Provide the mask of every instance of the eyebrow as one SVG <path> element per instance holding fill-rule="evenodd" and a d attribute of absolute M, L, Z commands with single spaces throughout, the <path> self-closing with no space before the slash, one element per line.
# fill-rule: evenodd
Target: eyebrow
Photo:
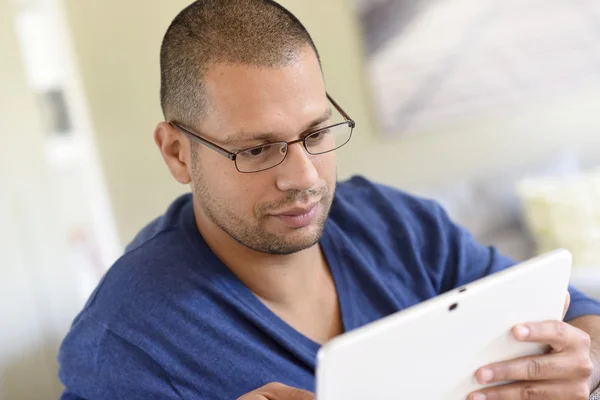
<path fill-rule="evenodd" d="M 230 135 L 221 142 L 226 145 L 236 142 L 245 143 L 256 141 L 268 143 L 281 141 L 280 134 L 273 132 L 262 132 L 252 133 L 238 132 Z M 332 115 L 332 110 L 329 106 L 328 109 L 319 117 L 307 125 L 302 129 L 302 133 L 306 133 L 326 121 L 330 119 Z"/>

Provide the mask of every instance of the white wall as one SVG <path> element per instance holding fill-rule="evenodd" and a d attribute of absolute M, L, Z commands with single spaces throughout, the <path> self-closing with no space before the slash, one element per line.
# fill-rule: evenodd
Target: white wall
<path fill-rule="evenodd" d="M 349 0 L 331 0 L 326 2 L 298 0 L 283 0 L 283 4 L 290 8 L 307 26 L 316 41 L 322 56 L 329 90 L 358 122 L 357 134 L 351 146 L 340 152 L 340 171 L 342 176 L 360 172 L 380 181 L 408 188 L 512 169 L 528 163 L 530 159 L 540 158 L 568 144 L 579 144 L 587 157 L 600 160 L 600 119 L 597 114 L 600 109 L 600 87 L 590 87 L 556 101 L 541 102 L 508 114 L 499 114 L 491 118 L 474 120 L 469 123 L 447 127 L 441 131 L 426 132 L 412 137 L 388 138 L 379 133 L 370 100 L 369 86 L 365 76 L 359 23 Z"/>
<path fill-rule="evenodd" d="M 517 168 L 530 160 L 543 157 L 571 143 L 579 144 L 589 159 L 600 158 L 600 119 L 596 116 L 600 105 L 600 87 L 590 87 L 558 101 L 542 102 L 509 114 L 501 115 L 411 137 L 391 139 L 379 134 L 369 98 L 368 84 L 365 79 L 358 23 L 349 0 L 282 0 L 306 25 L 314 37 L 322 56 L 328 89 L 358 123 L 356 134 L 351 144 L 339 152 L 339 171 L 341 179 L 358 172 L 380 181 L 409 189 L 454 180 Z M 105 0 L 101 2 L 65 0 L 70 28 L 74 36 L 86 94 L 92 111 L 92 118 L 122 240 L 127 242 L 141 226 L 164 209 L 173 197 L 187 189 L 176 185 L 164 166 L 152 141 L 152 130 L 161 117 L 159 106 L 159 67 L 158 60 L 160 41 L 170 21 L 189 1 L 180 0 L 164 1 L 133 1 Z"/>
<path fill-rule="evenodd" d="M 0 1 L 0 52 L 1 56 L 0 81 L 0 120 L 2 127 L 0 137 L 0 243 L 0 399 L 38 399 L 57 398 L 62 387 L 56 377 L 57 365 L 55 358 L 58 345 L 65 333 L 77 309 L 81 307 L 72 272 L 68 267 L 64 228 L 56 213 L 55 194 L 44 156 L 42 128 L 34 97 L 28 88 L 18 49 L 14 26 L 13 10 L 7 1 Z"/>

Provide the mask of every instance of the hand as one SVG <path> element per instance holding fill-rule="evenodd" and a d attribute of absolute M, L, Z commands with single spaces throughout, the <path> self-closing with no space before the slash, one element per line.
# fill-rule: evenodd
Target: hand
<path fill-rule="evenodd" d="M 270 383 L 266 385 L 242 396 L 237 400 L 314 400 L 315 398 L 314 394 L 297 388 L 290 387 L 280 383 Z"/>
<path fill-rule="evenodd" d="M 590 355 L 590 338 L 588 334 L 573 326 L 561 321 L 547 321 L 536 323 L 530 323 L 514 327 L 512 332 L 518 341 L 535 342 L 549 345 L 550 349 L 545 355 L 529 356 L 509 361 L 492 364 L 482 368 L 476 372 L 476 377 L 479 383 L 484 384 L 508 381 L 516 381 L 509 384 L 487 388 L 469 395 L 468 400 L 527 400 L 544 399 L 569 400 L 588 399 L 590 392 L 590 377 L 593 369 L 593 365 Z M 565 313 L 570 300 L 567 296 Z"/>

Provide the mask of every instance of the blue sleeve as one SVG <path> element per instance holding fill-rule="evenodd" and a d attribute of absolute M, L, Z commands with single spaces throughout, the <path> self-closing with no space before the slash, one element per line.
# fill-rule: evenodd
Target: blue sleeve
<path fill-rule="evenodd" d="M 437 276 L 443 281 L 437 286 L 442 288 L 442 292 L 456 288 L 488 275 L 502 270 L 516 264 L 513 260 L 500 254 L 496 248 L 481 245 L 475 241 L 471 234 L 461 227 L 452 222 L 445 211 L 436 202 L 430 202 L 433 216 L 429 221 L 436 221 L 424 228 L 430 237 L 438 238 L 437 243 L 431 243 L 428 247 L 432 248 L 434 257 L 443 257 L 435 264 L 440 265 L 441 271 Z M 565 317 L 566 321 L 585 315 L 600 315 L 600 303 L 588 297 L 570 285 L 569 290 L 571 297 L 570 307 Z"/>
<path fill-rule="evenodd" d="M 158 400 L 181 399 L 182 397 L 173 385 L 166 371 L 144 351 L 112 331 L 87 318 L 83 318 L 76 321 L 71 331 L 64 340 L 58 355 L 60 380 L 66 388 L 60 400 L 106 400 L 123 399 Z"/>

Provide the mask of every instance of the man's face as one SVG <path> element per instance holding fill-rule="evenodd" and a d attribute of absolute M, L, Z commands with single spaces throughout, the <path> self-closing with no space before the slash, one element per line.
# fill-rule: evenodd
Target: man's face
<path fill-rule="evenodd" d="M 252 173 L 239 173 L 234 163 L 213 150 L 196 144 L 192 153 L 192 186 L 200 222 L 210 224 L 223 230 L 238 242 L 257 251 L 270 254 L 290 254 L 311 247 L 320 239 L 335 192 L 336 176 L 334 152 L 314 156 L 307 153 L 300 143 L 289 145 L 285 162 L 269 170 Z M 278 68 L 263 68 L 235 65 L 216 64 L 206 73 L 205 80 L 210 107 L 208 116 L 198 128 L 204 137 L 233 152 L 276 141 L 290 141 L 304 137 L 307 133 L 331 124 L 330 116 L 331 110 L 326 95 L 320 67 L 314 53 L 306 50 L 294 65 Z"/>

